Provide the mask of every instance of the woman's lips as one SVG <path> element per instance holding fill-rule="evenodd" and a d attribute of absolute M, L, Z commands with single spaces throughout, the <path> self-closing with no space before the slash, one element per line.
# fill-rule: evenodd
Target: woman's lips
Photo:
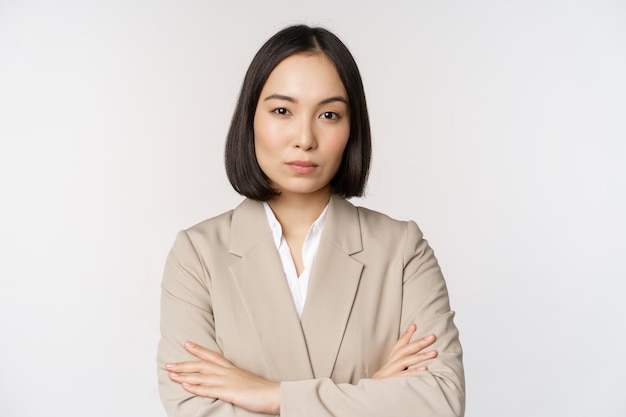
<path fill-rule="evenodd" d="M 299 160 L 295 161 L 291 161 L 287 163 L 288 167 L 295 172 L 301 174 L 305 174 L 313 172 L 317 167 L 318 165 L 310 161 L 302 161 Z"/>

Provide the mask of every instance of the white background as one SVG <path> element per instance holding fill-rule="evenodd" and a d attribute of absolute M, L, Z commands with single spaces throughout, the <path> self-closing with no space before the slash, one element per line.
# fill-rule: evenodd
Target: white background
<path fill-rule="evenodd" d="M 360 64 L 368 99 L 374 138 L 374 164 L 366 198 L 356 202 L 403 219 L 416 219 L 436 251 L 445 272 L 464 347 L 467 378 L 467 417 L 589 416 L 626 416 L 626 283 L 626 142 L 626 4 L 622 1 L 356 1 L 336 2 L 240 1 L 0 1 L 0 416 L 165 416 L 157 395 L 155 366 L 160 278 L 165 257 L 177 231 L 235 206 L 241 198 L 231 190 L 223 170 L 223 143 L 242 78 L 254 53 L 269 36 L 285 25 L 300 22 L 328 27 L 344 40 Z"/>

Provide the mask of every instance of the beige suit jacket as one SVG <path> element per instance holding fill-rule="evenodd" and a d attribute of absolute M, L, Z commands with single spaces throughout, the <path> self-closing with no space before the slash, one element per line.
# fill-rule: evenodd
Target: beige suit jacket
<path fill-rule="evenodd" d="M 189 339 L 222 354 L 237 366 L 268 379 L 281 382 L 281 417 L 329 416 L 354 417 L 409 416 L 459 416 L 464 414 L 465 393 L 461 346 L 450 308 L 446 286 L 435 256 L 415 223 L 396 221 L 382 214 L 357 207 L 338 197 L 332 196 L 314 264 L 302 318 L 298 318 L 262 204 L 246 199 L 235 209 L 179 233 L 167 259 L 162 286 L 161 335 L 158 352 L 159 393 L 170 417 L 253 416 L 258 415 L 219 400 L 192 396 L 170 380 L 163 364 L 196 359 L 183 350 L 182 344 Z M 438 337 L 433 347 L 439 352 L 438 357 L 427 362 L 428 370 L 414 376 L 379 380 L 369 379 L 386 361 L 390 348 L 413 321 L 418 326 L 417 338 L 433 332 Z"/>

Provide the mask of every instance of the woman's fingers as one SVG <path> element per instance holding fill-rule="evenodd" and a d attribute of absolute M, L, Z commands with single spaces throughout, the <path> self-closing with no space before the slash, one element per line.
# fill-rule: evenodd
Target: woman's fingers
<path fill-rule="evenodd" d="M 416 340 L 407 344 L 407 343 L 394 349 L 392 347 L 392 352 L 389 358 L 390 361 L 394 361 L 401 358 L 417 353 L 423 350 L 435 342 L 436 337 L 432 334 Z"/>
<path fill-rule="evenodd" d="M 390 351 L 389 358 L 391 359 L 396 351 L 409 343 L 411 338 L 415 332 L 418 327 L 412 322 L 405 332 L 392 347 Z"/>
<path fill-rule="evenodd" d="M 184 389 L 189 392 L 195 395 L 202 396 L 206 397 L 219 398 L 219 394 L 216 394 L 216 390 L 202 385 L 195 385 L 184 382 L 181 384 Z"/>
<path fill-rule="evenodd" d="M 427 367 L 425 366 L 420 366 L 420 367 L 408 369 L 402 372 L 402 374 L 398 376 L 408 376 L 419 373 L 427 371 Z"/>
<path fill-rule="evenodd" d="M 437 356 L 438 352 L 432 349 L 424 351 L 435 342 L 436 338 L 433 334 L 420 338 L 411 342 L 411 338 L 415 333 L 417 328 L 415 324 L 411 324 L 405 332 L 392 347 L 388 359 L 387 363 L 372 376 L 375 379 L 381 379 L 400 376 L 405 376 L 424 371 L 428 368 L 424 366 L 415 367 L 419 364 Z"/>
<path fill-rule="evenodd" d="M 399 344 L 403 345 L 409 343 L 414 333 L 416 332 L 417 328 L 416 324 L 412 323 L 411 323 L 405 332 L 400 338 L 396 344 L 397 345 Z"/>
<path fill-rule="evenodd" d="M 403 376 L 407 376 L 428 370 L 426 366 L 412 367 L 437 356 L 436 350 L 423 353 L 418 353 L 403 357 L 391 362 L 389 362 L 372 376 L 373 379 L 382 379 Z"/>
<path fill-rule="evenodd" d="M 183 345 L 188 352 L 202 360 L 208 361 L 223 366 L 229 366 L 232 364 L 218 353 L 205 348 L 193 342 L 188 341 Z"/>
<path fill-rule="evenodd" d="M 195 385 L 200 385 L 211 386 L 213 378 L 212 375 L 218 375 L 216 374 L 190 373 L 171 372 L 169 376 L 174 381 L 180 383 Z"/>
<path fill-rule="evenodd" d="M 435 358 L 438 354 L 437 351 L 432 350 L 427 352 L 414 354 L 401 358 L 393 364 L 393 367 L 396 371 L 405 370 L 413 366 L 428 360 Z"/>
<path fill-rule="evenodd" d="M 184 348 L 201 360 L 166 364 L 170 379 L 180 384 L 184 389 L 193 394 L 222 400 L 252 411 L 269 414 L 279 414 L 279 400 L 280 384 L 265 379 L 235 366 L 219 354 L 196 344 L 187 342 Z"/>
<path fill-rule="evenodd" d="M 212 373 L 216 372 L 217 367 L 232 367 L 232 364 L 220 354 L 205 348 L 192 342 L 186 342 L 184 345 L 187 351 L 201 360 L 197 361 L 191 361 L 175 363 L 168 363 L 164 365 L 166 369 L 173 372 L 184 373 Z"/>
<path fill-rule="evenodd" d="M 190 362 L 170 363 L 166 364 L 165 367 L 168 371 L 178 373 L 213 373 L 218 372 L 221 366 L 210 362 L 204 361 L 188 361 Z"/>

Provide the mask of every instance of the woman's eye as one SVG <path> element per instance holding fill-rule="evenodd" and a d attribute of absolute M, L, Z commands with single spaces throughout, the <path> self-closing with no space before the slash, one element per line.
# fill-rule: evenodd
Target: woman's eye
<path fill-rule="evenodd" d="M 280 115 L 286 115 L 290 114 L 288 110 L 285 108 L 277 108 L 272 111 L 272 112 L 277 114 Z"/>
<path fill-rule="evenodd" d="M 337 113 L 333 112 L 323 112 L 320 117 L 324 119 L 334 120 L 339 118 L 339 116 Z"/>

